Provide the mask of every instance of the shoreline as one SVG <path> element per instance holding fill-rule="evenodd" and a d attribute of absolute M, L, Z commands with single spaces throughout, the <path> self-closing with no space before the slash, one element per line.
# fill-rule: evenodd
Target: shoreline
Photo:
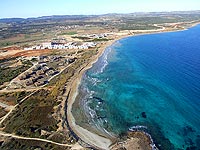
<path fill-rule="evenodd" d="M 81 69 L 81 70 L 78 75 L 74 77 L 74 81 L 72 81 L 70 88 L 71 86 L 71 88 L 69 92 L 69 96 L 67 102 L 67 121 L 70 127 L 78 136 L 78 137 L 86 143 L 98 149 L 100 148 L 105 149 L 109 149 L 109 146 L 113 143 L 111 140 L 96 134 L 91 132 L 86 129 L 83 128 L 75 123 L 75 120 L 72 114 L 71 109 L 72 111 L 72 106 L 75 101 L 76 95 L 77 97 L 79 85 L 81 82 L 82 77 L 85 72 L 86 71 L 91 68 L 93 64 L 97 62 L 99 57 L 102 55 L 106 48 L 110 46 L 117 41 L 123 38 L 128 37 L 126 36 L 122 36 L 110 41 L 109 41 L 98 49 L 100 50 L 96 56 L 95 55 L 91 62 Z M 95 142 L 94 140 L 95 138 Z"/>
<path fill-rule="evenodd" d="M 79 73 L 73 77 L 72 81 L 69 86 L 67 92 L 68 90 L 68 95 L 69 95 L 65 103 L 67 104 L 67 110 L 63 110 L 67 112 L 67 121 L 69 125 L 72 130 L 81 140 L 95 148 L 100 149 L 110 149 L 110 147 L 113 143 L 111 140 L 105 137 L 103 137 L 92 132 L 88 130 L 83 128 L 75 123 L 75 118 L 73 117 L 72 110 L 72 106 L 78 93 L 78 89 L 81 82 L 82 77 L 85 72 L 93 66 L 93 64 L 97 62 L 99 57 L 103 54 L 107 47 L 111 46 L 113 44 L 117 41 L 122 39 L 134 36 L 138 36 L 150 34 L 155 34 L 171 32 L 177 32 L 184 31 L 197 25 L 200 24 L 199 22 L 191 25 L 189 26 L 191 27 L 184 28 L 181 30 L 166 30 L 166 31 L 161 29 L 156 31 L 150 31 L 149 33 L 147 29 L 146 32 L 137 34 L 130 32 L 125 35 L 119 35 L 113 40 L 109 41 L 105 44 L 99 48 L 98 54 L 93 57 L 95 58 L 92 58 L 91 62 L 85 65 L 81 68 Z"/>

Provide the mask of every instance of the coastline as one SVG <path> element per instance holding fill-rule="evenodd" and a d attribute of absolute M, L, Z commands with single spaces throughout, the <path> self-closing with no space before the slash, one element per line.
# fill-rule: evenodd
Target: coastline
<path fill-rule="evenodd" d="M 90 69 L 94 63 L 98 61 L 98 59 L 103 53 L 106 48 L 110 46 L 115 42 L 123 38 L 127 37 L 129 36 L 121 36 L 117 38 L 108 42 L 99 48 L 99 51 L 97 55 L 92 58 L 92 61 L 84 67 L 83 68 L 75 78 L 74 76 L 74 82 L 73 80 L 71 86 L 69 93 L 69 95 L 67 103 L 67 120 L 71 129 L 77 134 L 79 138 L 80 138 L 86 143 L 98 149 L 100 148 L 105 149 L 109 149 L 109 147 L 112 143 L 112 141 L 111 140 L 96 134 L 91 132 L 86 129 L 83 128 L 75 123 L 75 120 L 72 114 L 71 109 L 72 111 L 72 106 L 78 93 L 78 89 L 79 85 L 81 82 L 82 77 L 86 70 Z"/>
<path fill-rule="evenodd" d="M 106 138 L 91 132 L 88 130 L 83 128 L 75 123 L 75 120 L 71 111 L 72 110 L 72 106 L 78 93 L 78 89 L 79 85 L 81 82 L 82 77 L 86 70 L 90 69 L 94 63 L 98 61 L 98 59 L 103 53 L 106 48 L 110 46 L 117 41 L 121 39 L 126 38 L 132 36 L 137 36 L 149 34 L 155 34 L 169 32 L 178 32 L 186 30 L 199 24 L 200 23 L 195 23 L 190 26 L 190 27 L 182 29 L 183 30 L 173 30 L 169 31 L 167 30 L 163 30 L 151 31 L 149 32 L 146 30 L 147 33 L 130 34 L 124 35 L 117 35 L 119 36 L 114 38 L 116 39 L 107 42 L 107 43 L 100 47 L 99 50 L 98 54 L 93 57 L 90 63 L 89 63 L 82 67 L 80 72 L 76 75 L 74 77 L 72 80 L 72 81 L 68 87 L 68 97 L 66 101 L 67 105 L 67 120 L 72 131 L 82 140 L 86 143 L 90 145 L 95 148 L 100 149 L 110 149 L 110 145 L 114 144 L 113 143 L 110 139 Z"/>

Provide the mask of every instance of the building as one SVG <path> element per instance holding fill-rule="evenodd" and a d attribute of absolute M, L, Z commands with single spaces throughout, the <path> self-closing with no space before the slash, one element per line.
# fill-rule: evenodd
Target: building
<path fill-rule="evenodd" d="M 37 76 L 33 76 L 29 79 L 33 81 L 33 83 L 37 81 L 38 79 L 38 77 Z"/>
<path fill-rule="evenodd" d="M 39 82 L 35 82 L 35 86 L 41 86 L 45 84 L 45 82 L 43 81 L 37 81 Z"/>
<path fill-rule="evenodd" d="M 68 61 L 68 63 L 73 63 L 75 60 L 75 58 L 69 58 Z"/>
<path fill-rule="evenodd" d="M 42 70 L 38 70 L 36 73 L 37 76 L 39 76 L 44 74 L 44 71 Z"/>
<path fill-rule="evenodd" d="M 27 79 L 27 75 L 25 74 L 23 74 L 19 76 L 20 81 L 21 80 L 23 80 Z"/>
<path fill-rule="evenodd" d="M 40 68 L 41 70 L 41 66 L 38 64 L 34 66 L 32 70 L 35 71 L 39 70 Z"/>
<path fill-rule="evenodd" d="M 26 86 L 28 86 L 33 85 L 33 81 L 29 79 L 28 78 L 25 82 Z"/>
<path fill-rule="evenodd" d="M 59 41 L 53 40 L 55 41 L 43 43 L 41 45 L 33 46 L 29 48 L 23 48 L 26 50 L 37 50 L 41 49 L 39 50 L 46 49 L 87 49 L 93 47 L 97 46 L 96 45 L 96 43 L 92 42 L 86 42 L 82 43 L 72 42 L 65 43 L 63 40 Z"/>
<path fill-rule="evenodd" d="M 46 66 L 45 66 L 41 69 L 45 72 L 49 70 L 50 69 Z"/>
<path fill-rule="evenodd" d="M 50 70 L 46 72 L 46 75 L 48 76 L 52 76 L 56 73 L 55 72 L 54 70 Z"/>
<path fill-rule="evenodd" d="M 47 43 L 42 43 L 43 50 L 44 49 L 52 49 L 52 45 L 51 42 L 45 42 Z"/>

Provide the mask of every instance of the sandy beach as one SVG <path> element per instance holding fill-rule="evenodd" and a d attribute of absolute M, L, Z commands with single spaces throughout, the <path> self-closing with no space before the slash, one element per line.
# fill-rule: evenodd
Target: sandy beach
<path fill-rule="evenodd" d="M 134 34 L 129 31 L 129 32 L 124 33 L 120 33 L 116 34 L 114 40 L 109 41 L 101 46 L 99 49 L 99 50 L 98 54 L 93 57 L 91 62 L 89 64 L 85 64 L 80 70 L 81 70 L 79 73 L 74 76 L 70 84 L 67 88 L 68 97 L 66 101 L 67 105 L 67 110 L 63 110 L 68 112 L 66 114 L 66 115 L 69 126 L 78 137 L 83 141 L 93 147 L 99 149 L 106 149 L 104 150 L 110 149 L 111 144 L 113 144 L 113 142 L 109 139 L 105 137 L 98 135 L 76 124 L 75 118 L 73 117 L 72 110 L 72 106 L 78 93 L 78 88 L 81 81 L 82 76 L 86 70 L 87 70 L 92 67 L 92 66 L 98 59 L 101 56 L 105 49 L 111 45 L 118 40 L 126 37 L 133 36 L 134 36 Z M 160 29 L 161 30 L 155 30 L 148 32 L 148 31 L 137 34 L 135 35 L 147 34 L 159 33 L 166 32 L 174 32 L 174 30 L 172 31 Z M 199 23 L 194 23 L 196 24 L 192 24 L 191 26 L 197 25 Z"/>
<path fill-rule="evenodd" d="M 72 114 L 71 109 L 72 111 L 72 106 L 78 93 L 78 88 L 81 81 L 82 76 L 86 70 L 87 70 L 92 67 L 92 66 L 98 59 L 102 54 L 106 48 L 107 47 L 111 45 L 116 41 L 127 36 L 121 36 L 113 40 L 112 40 L 108 42 L 99 48 L 99 51 L 97 55 L 92 59 L 91 63 L 87 64 L 75 78 L 74 76 L 75 80 L 72 83 L 70 87 L 71 87 L 69 96 L 67 104 L 67 116 L 69 125 L 71 128 L 83 141 L 92 146 L 99 149 L 99 148 L 104 149 L 109 149 L 109 147 L 112 143 L 112 141 L 111 140 L 104 137 L 100 136 L 85 129 L 75 123 L 75 120 Z"/>

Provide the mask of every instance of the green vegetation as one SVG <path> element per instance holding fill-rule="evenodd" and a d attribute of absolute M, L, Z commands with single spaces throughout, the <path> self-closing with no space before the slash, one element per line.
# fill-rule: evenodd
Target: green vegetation
<path fill-rule="evenodd" d="M 77 36 L 73 36 L 72 38 L 76 38 L 82 40 L 88 40 L 92 38 L 87 37 Z"/>
<path fill-rule="evenodd" d="M 25 101 L 19 104 L 19 105 L 15 111 L 13 111 L 12 115 L 7 118 L 3 123 L 1 127 L 4 127 L 4 132 L 17 134 L 17 135 L 26 137 L 30 137 L 47 138 L 54 141 L 59 142 L 56 140 L 60 139 L 60 143 L 64 142 L 67 143 L 72 144 L 76 142 L 76 138 L 75 140 L 73 136 L 72 137 L 69 131 L 67 133 L 66 131 L 62 132 L 56 132 L 58 127 L 57 125 L 59 121 L 55 119 L 52 115 L 54 112 L 54 107 L 58 105 L 57 96 L 61 94 L 60 91 L 62 86 L 63 87 L 64 85 L 65 77 L 52 89 L 54 90 L 39 90 Z M 23 92 L 14 94 L 18 98 L 25 94 Z M 32 145 L 28 143 L 26 143 L 25 147 L 30 146 Z M 48 134 L 42 134 L 42 130 L 44 133 L 44 131 Z M 21 147 L 23 145 L 22 142 L 19 146 Z"/>
<path fill-rule="evenodd" d="M 152 25 L 150 25 L 146 24 L 148 25 L 143 25 L 129 24 L 125 24 L 127 25 L 123 25 L 118 29 L 123 30 L 149 30 L 158 29 L 160 28 Z"/>
<path fill-rule="evenodd" d="M 37 62 L 39 60 L 36 58 L 32 58 L 31 61 L 33 62 Z"/>
<path fill-rule="evenodd" d="M 78 33 L 75 31 L 83 30 L 85 31 L 93 29 L 122 30 L 137 30 L 158 29 L 153 24 L 173 23 L 178 22 L 187 22 L 200 20 L 200 11 L 192 11 L 190 12 L 183 12 L 149 13 L 117 14 L 113 14 L 94 16 L 61 16 L 57 18 L 53 16 L 49 18 L 45 18 L 25 19 L 27 20 L 21 19 L 16 20 L 14 19 L 4 20 L 0 20 L 0 47 L 3 47 L 15 44 L 23 45 L 31 42 L 38 41 L 42 39 L 50 39 L 57 35 L 74 35 Z M 86 37 L 73 37 L 78 38 L 84 40 L 90 40 Z M 106 21 L 97 18 L 106 17 Z"/>
<path fill-rule="evenodd" d="M 74 35 L 78 33 L 76 31 L 72 31 L 70 32 L 64 32 L 57 35 Z"/>
<path fill-rule="evenodd" d="M 92 40 L 89 41 L 91 42 L 95 42 L 108 41 L 112 39 L 102 38 L 96 38 Z"/>
<path fill-rule="evenodd" d="M 70 147 L 66 147 L 60 146 L 54 144 L 38 141 L 29 140 L 25 140 L 19 139 L 10 138 L 8 139 L 2 144 L 2 141 L 0 144 L 0 149 L 3 150 L 68 150 L 72 149 Z"/>
<path fill-rule="evenodd" d="M 4 59 L 0 60 L 0 85 L 4 84 L 3 83 L 11 81 L 13 79 L 23 72 L 25 71 L 32 66 L 32 65 L 31 61 L 27 60 L 20 61 L 22 62 L 22 64 L 14 67 L 11 65 L 15 65 L 18 61 L 17 62 L 16 58 L 10 58 L 8 59 Z"/>
<path fill-rule="evenodd" d="M 8 43 L 8 41 L 6 42 L 2 41 L 4 42 L 0 42 L 0 47 L 4 47 L 9 46 L 14 44 L 14 43 L 9 41 Z"/>
<path fill-rule="evenodd" d="M 65 88 L 66 85 L 74 74 L 78 72 L 83 64 L 90 61 L 90 60 L 97 52 L 95 49 L 94 50 L 86 51 L 86 52 L 82 54 L 81 59 L 78 59 L 73 63 L 57 77 L 52 80 L 48 86 L 52 86 L 51 90 L 40 90 L 37 92 L 32 96 L 18 106 L 18 107 L 8 119 L 3 123 L 4 129 L 5 132 L 14 133 L 18 135 L 24 136 L 35 137 L 42 137 L 41 134 L 41 130 L 44 130 L 50 132 L 50 131 L 54 131 L 54 133 L 57 129 L 57 125 L 58 121 L 57 120 L 53 118 L 52 114 L 54 113 L 54 109 L 53 108 L 59 104 L 57 100 L 57 96 L 62 96 L 66 89 Z M 16 93 L 14 97 L 18 98 L 22 97 L 25 93 Z"/>
<path fill-rule="evenodd" d="M 7 112 L 6 112 L 4 108 L 0 107 L 0 118 L 6 115 Z"/>
<path fill-rule="evenodd" d="M 65 90 L 65 86 L 64 88 L 65 85 L 74 74 L 75 72 L 76 71 L 72 68 L 70 67 L 68 68 L 64 71 L 63 71 L 61 75 L 56 78 L 55 78 L 51 81 L 49 85 L 54 85 L 54 87 L 51 91 L 50 95 L 55 98 L 56 97 L 59 95 L 60 95 L 64 94 Z"/>
<path fill-rule="evenodd" d="M 14 34 L 10 37 L 6 37 L 0 38 L 0 48 L 3 47 L 15 45 L 23 45 L 21 46 L 27 45 L 31 42 L 38 41 L 44 38 L 45 38 L 44 36 L 43 38 L 43 34 L 39 33 L 35 33 L 35 35 L 27 35 L 25 34 L 21 36 L 18 36 L 19 34 L 20 33 L 16 34 L 12 33 Z M 49 35 L 45 37 L 48 38 L 46 37 L 50 37 Z"/>
<path fill-rule="evenodd" d="M 19 67 L 7 68 L 0 68 L 0 84 L 3 84 L 4 82 L 8 82 L 15 78 L 16 77 L 23 72 L 27 70 L 30 66 L 17 66 Z"/>
<path fill-rule="evenodd" d="M 0 98 L 7 103 L 11 104 L 12 105 L 16 105 L 14 104 L 18 103 L 29 94 L 30 94 L 30 92 L 22 91 L 18 92 L 14 92 L 4 93 L 0 93 Z"/>
<path fill-rule="evenodd" d="M 31 61 L 27 60 L 24 60 L 23 62 L 22 60 L 22 64 L 25 66 L 31 67 L 32 65 Z"/>
<path fill-rule="evenodd" d="M 200 14 L 174 14 L 168 13 L 162 14 L 156 13 L 158 14 L 154 14 L 148 13 L 150 14 L 143 14 L 136 16 L 138 15 L 130 15 L 132 14 L 121 16 L 121 22 L 119 23 L 113 23 L 112 25 L 110 24 L 112 27 L 122 30 L 148 30 L 157 29 L 159 28 L 153 25 L 156 24 L 172 23 L 181 22 L 188 22 L 196 20 L 200 20 Z"/>
<path fill-rule="evenodd" d="M 14 133 L 18 135 L 20 135 L 32 137 L 39 137 L 41 133 L 41 130 L 51 131 L 55 131 L 57 128 L 57 121 L 52 117 L 51 113 L 53 113 L 53 107 L 55 106 L 56 102 L 53 98 L 49 96 L 49 92 L 44 90 L 40 90 L 33 96 L 28 99 L 18 106 L 18 109 L 14 111 L 12 116 L 4 122 L 5 127 L 4 131 L 10 133 Z"/>

